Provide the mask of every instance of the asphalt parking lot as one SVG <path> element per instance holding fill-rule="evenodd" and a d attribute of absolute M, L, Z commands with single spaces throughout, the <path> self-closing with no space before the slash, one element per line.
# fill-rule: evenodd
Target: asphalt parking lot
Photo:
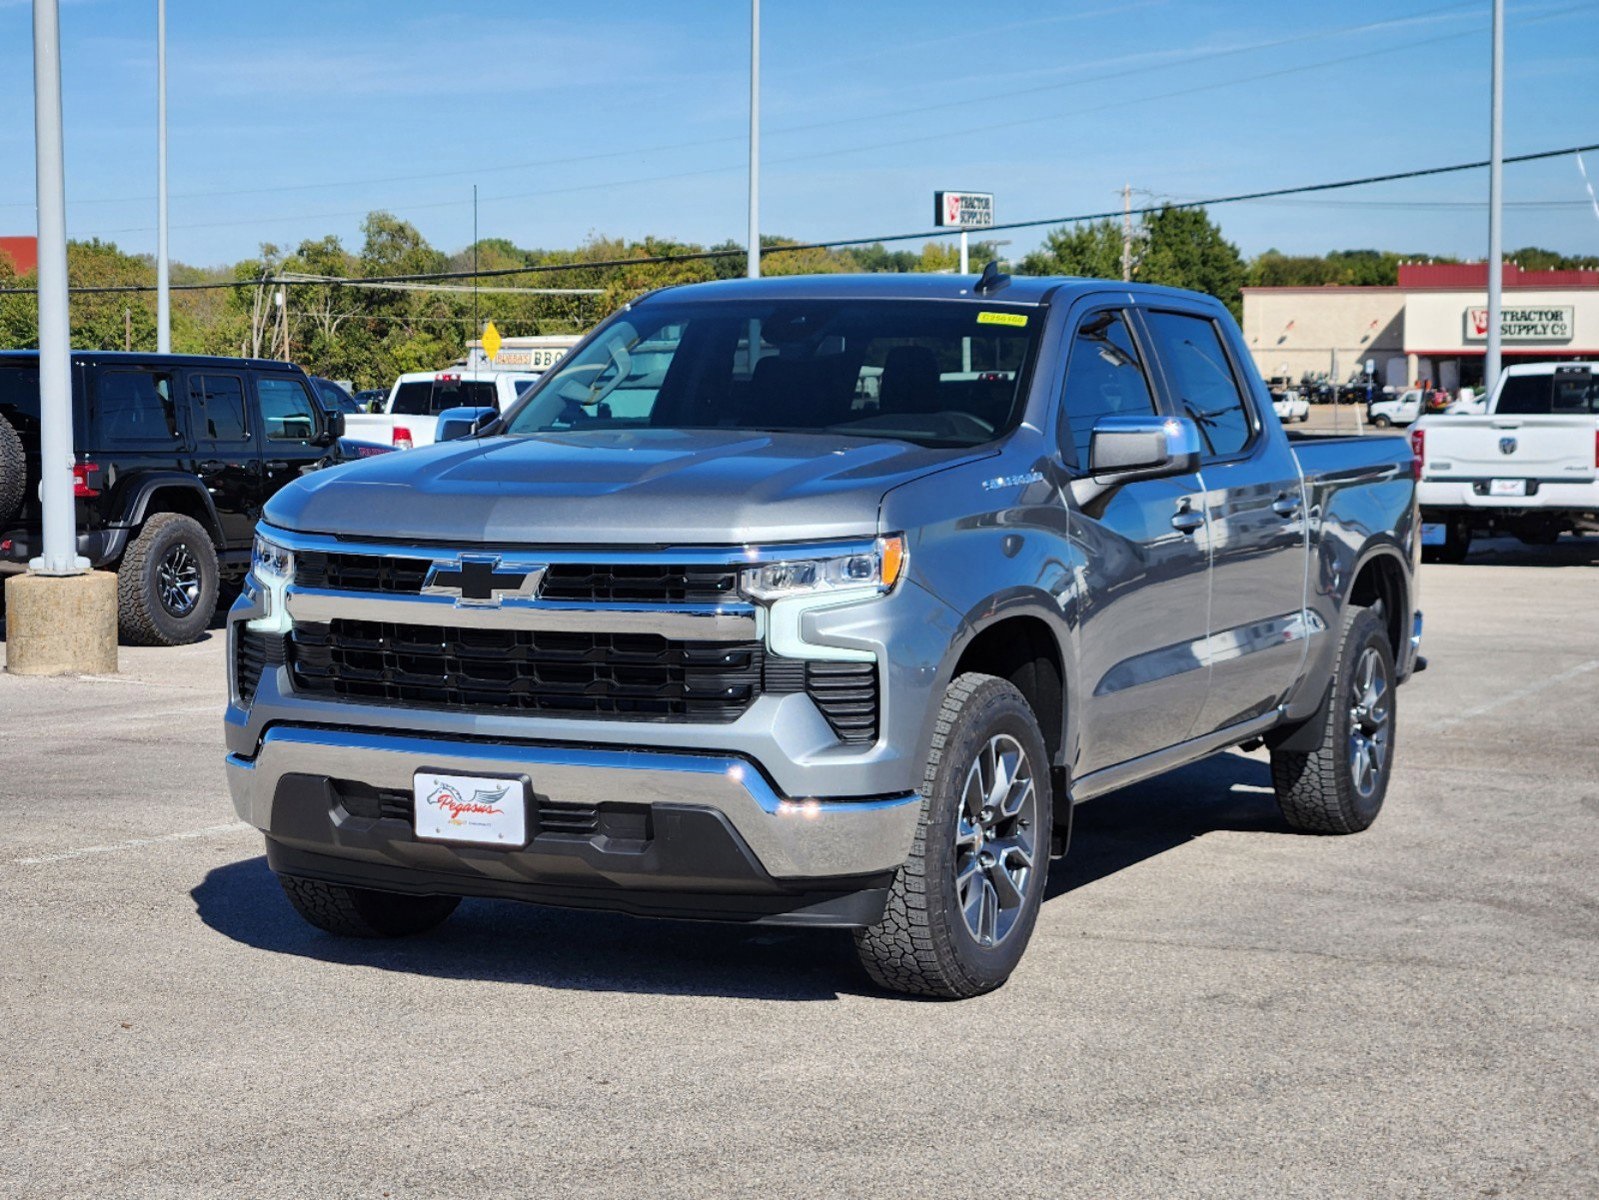
<path fill-rule="evenodd" d="M 471 900 L 437 933 L 397 944 L 344 944 L 298 923 L 265 867 L 256 834 L 234 823 L 221 770 L 222 638 L 175 650 L 123 650 L 120 676 L 44 681 L 0 675 L 0 1145 L 0 1194 L 8 1196 L 392 1196 L 535 1195 L 1482 1196 L 1599 1196 L 1599 603 L 1599 540 L 1541 550 L 1481 542 L 1466 565 L 1423 568 L 1429 669 L 1401 692 L 1398 766 L 1384 815 L 1368 834 L 1342 840 L 1292 835 L 1276 817 L 1264 755 L 1231 754 L 1085 806 L 1028 956 L 1006 989 L 969 1003 L 918 1003 L 874 994 L 841 934 L 659 923 Z"/>

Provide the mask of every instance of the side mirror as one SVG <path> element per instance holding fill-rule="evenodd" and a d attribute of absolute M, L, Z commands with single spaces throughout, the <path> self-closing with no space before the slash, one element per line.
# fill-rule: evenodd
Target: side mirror
<path fill-rule="evenodd" d="M 1197 472 L 1200 463 L 1201 439 L 1197 425 L 1190 418 L 1150 416 L 1109 416 L 1101 418 L 1092 429 L 1087 477 L 1072 481 L 1072 495 L 1082 507 L 1121 485 L 1135 481 L 1175 476 Z"/>
<path fill-rule="evenodd" d="M 345 436 L 345 418 L 343 412 L 323 410 L 324 422 L 322 430 L 315 444 L 326 446 L 332 446 Z"/>
<path fill-rule="evenodd" d="M 498 410 L 491 407 L 458 407 L 441 411 L 438 415 L 435 432 L 435 442 L 451 441 L 474 436 L 499 415 Z"/>

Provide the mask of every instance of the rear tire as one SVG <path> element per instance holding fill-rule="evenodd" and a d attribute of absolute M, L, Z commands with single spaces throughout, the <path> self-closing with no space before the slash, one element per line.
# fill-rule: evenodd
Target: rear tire
<path fill-rule="evenodd" d="M 419 896 L 352 887 L 289 875 L 279 875 L 278 879 L 289 901 L 299 916 L 312 925 L 336 936 L 363 938 L 389 938 L 415 935 L 435 928 L 451 915 L 459 903 L 459 898 L 451 896 Z"/>
<path fill-rule="evenodd" d="M 118 584 L 119 626 L 123 638 L 128 644 L 173 646 L 197 641 L 214 616 L 218 595 L 219 569 L 214 545 L 205 529 L 191 517 L 173 513 L 159 513 L 149 518 L 127 550 L 117 570 Z"/>
<path fill-rule="evenodd" d="M 1387 415 L 1379 415 L 1372 418 L 1371 424 L 1374 428 L 1385 429 L 1392 427 L 1393 422 Z"/>
<path fill-rule="evenodd" d="M 0 417 L 0 528 L 9 522 L 20 513 L 26 491 L 26 463 L 24 451 L 19 435 L 4 417 Z"/>
<path fill-rule="evenodd" d="M 1394 758 L 1397 719 L 1395 659 L 1383 623 L 1371 609 L 1355 608 L 1348 613 L 1321 732 L 1321 744 L 1311 752 L 1273 751 L 1271 759 L 1274 789 L 1283 816 L 1291 827 L 1302 832 L 1346 834 L 1362 831 L 1374 822 L 1383 804 Z"/>
<path fill-rule="evenodd" d="M 1018 964 L 1036 924 L 1048 872 L 1052 827 L 1051 772 L 1047 749 L 1032 709 L 1016 686 L 996 677 L 968 672 L 955 680 L 945 692 L 923 778 L 921 817 L 911 855 L 896 874 L 881 923 L 855 932 L 856 949 L 867 972 L 880 987 L 900 993 L 955 999 L 979 995 L 1003 985 Z"/>

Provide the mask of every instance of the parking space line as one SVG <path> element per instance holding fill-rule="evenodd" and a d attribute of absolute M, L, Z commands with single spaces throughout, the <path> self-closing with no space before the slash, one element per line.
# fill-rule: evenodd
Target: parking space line
<path fill-rule="evenodd" d="M 232 822 L 195 829 L 142 838 L 129 839 L 118 843 L 77 848 L 43 855 L 13 859 L 11 865 L 44 865 L 94 855 L 112 853 L 158 844 L 181 841 L 244 831 L 254 832 L 253 827 L 243 822 Z"/>
<path fill-rule="evenodd" d="M 1532 696 L 1549 688 L 1599 668 L 1599 658 L 1584 662 L 1532 685 L 1504 695 L 1496 699 L 1437 722 L 1432 727 L 1436 730 L 1446 729 Z"/>

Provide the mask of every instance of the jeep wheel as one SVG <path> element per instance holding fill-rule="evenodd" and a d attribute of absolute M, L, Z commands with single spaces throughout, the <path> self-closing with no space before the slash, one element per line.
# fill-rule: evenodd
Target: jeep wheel
<path fill-rule="evenodd" d="M 8 523 L 20 512 L 26 491 L 26 462 L 22 443 L 16 431 L 4 417 L 0 415 L 0 528 Z"/>
<path fill-rule="evenodd" d="M 336 884 L 289 875 L 279 875 L 278 880 L 291 904 L 301 918 L 324 931 L 343 937 L 382 938 L 410 936 L 433 929 L 449 917 L 458 905 L 459 897 L 391 893 Z"/>
<path fill-rule="evenodd" d="M 964 674 L 946 692 L 923 777 L 921 817 L 911 855 L 896 875 L 881 923 L 856 932 L 856 947 L 866 971 L 878 985 L 896 992 L 963 999 L 1001 986 L 1019 963 L 1035 925 L 1047 878 L 1052 816 L 1049 757 L 1034 714 L 1021 693 L 1009 682 L 983 674 Z"/>
<path fill-rule="evenodd" d="M 1394 755 L 1396 722 L 1396 674 L 1392 650 L 1382 622 L 1370 609 L 1354 608 L 1347 619 L 1322 727 L 1320 745 L 1310 752 L 1274 751 L 1271 758 L 1273 782 L 1279 806 L 1290 827 L 1303 832 L 1346 834 L 1362 831 L 1374 822 L 1383 805 Z"/>
<path fill-rule="evenodd" d="M 125 642 L 141 645 L 178 645 L 196 641 L 209 624 L 216 607 L 219 578 L 218 560 L 210 537 L 196 520 L 181 514 L 163 513 L 150 517 L 127 550 L 118 569 L 119 626 Z"/>

